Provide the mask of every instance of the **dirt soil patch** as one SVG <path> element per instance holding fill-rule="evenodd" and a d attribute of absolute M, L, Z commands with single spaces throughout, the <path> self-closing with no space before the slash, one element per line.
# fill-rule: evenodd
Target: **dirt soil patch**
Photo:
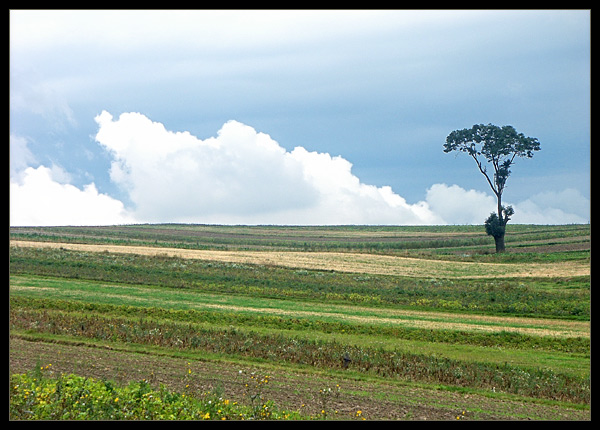
<path fill-rule="evenodd" d="M 270 381 L 261 394 L 265 400 L 273 400 L 280 408 L 318 415 L 323 408 L 318 393 L 320 389 L 340 387 L 340 396 L 331 399 L 326 406 L 329 419 L 357 419 L 357 413 L 369 420 L 441 420 L 472 419 L 481 420 L 532 419 L 555 420 L 590 420 L 590 412 L 530 401 L 510 400 L 478 394 L 453 392 L 416 387 L 409 384 L 361 381 L 351 377 L 334 377 L 307 370 L 292 370 L 281 367 L 241 364 L 223 361 L 202 361 L 157 354 L 139 353 L 128 350 L 127 346 L 99 347 L 84 343 L 35 341 L 22 336 L 10 336 L 9 364 L 11 373 L 21 373 L 32 370 L 34 366 L 52 364 L 51 370 L 56 374 L 72 373 L 95 378 L 112 380 L 120 384 L 146 379 L 156 386 L 163 384 L 172 390 L 183 392 L 187 383 L 198 392 L 219 390 L 224 398 L 247 403 L 249 399 L 245 386 L 252 372 L 270 375 Z M 192 379 L 187 376 L 187 369 L 192 369 Z"/>

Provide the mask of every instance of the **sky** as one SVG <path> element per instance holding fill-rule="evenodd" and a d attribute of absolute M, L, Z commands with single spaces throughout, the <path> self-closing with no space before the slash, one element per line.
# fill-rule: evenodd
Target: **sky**
<path fill-rule="evenodd" d="M 495 196 L 469 155 L 442 152 L 448 133 L 478 124 L 511 125 L 524 135 L 538 138 L 542 148 L 530 159 L 516 159 L 502 199 L 516 209 L 511 222 L 543 224 L 586 223 L 590 221 L 591 95 L 591 12 L 587 10 L 78 10 L 10 10 L 10 146 L 10 225 L 97 225 L 174 222 L 217 224 L 371 224 L 378 225 L 481 224 L 496 207 Z"/>

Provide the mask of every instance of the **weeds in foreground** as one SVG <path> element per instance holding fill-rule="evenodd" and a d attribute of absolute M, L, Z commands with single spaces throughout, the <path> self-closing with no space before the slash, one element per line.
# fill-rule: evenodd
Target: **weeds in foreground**
<path fill-rule="evenodd" d="M 333 390 L 331 387 L 326 387 L 319 390 L 318 396 L 319 402 L 321 409 L 320 413 L 323 419 L 326 419 L 328 415 L 332 413 L 337 414 L 338 411 L 334 409 L 333 411 L 330 410 L 331 406 L 331 401 L 339 398 L 341 390 L 338 383 Z"/>
<path fill-rule="evenodd" d="M 224 396 L 222 390 L 195 392 L 190 388 L 194 375 L 189 362 L 186 371 L 186 389 L 182 392 L 169 391 L 162 383 L 157 389 L 148 378 L 122 387 L 109 380 L 101 380 L 70 374 L 56 375 L 50 364 L 38 365 L 28 373 L 11 375 L 9 391 L 9 419 L 14 420 L 295 420 L 328 419 L 338 414 L 332 410 L 330 401 L 340 396 L 339 384 L 333 389 L 328 387 L 320 390 L 318 396 L 322 410 L 315 415 L 306 414 L 301 411 L 285 410 L 278 407 L 273 401 L 265 399 L 263 389 L 272 376 L 240 371 L 246 389 L 245 394 L 250 402 L 239 402 Z M 351 412 L 350 418 L 364 420 L 363 411 Z"/>
<path fill-rule="evenodd" d="M 262 375 L 257 372 L 252 372 L 245 374 L 241 369 L 238 374 L 246 377 L 246 381 L 244 384 L 244 396 L 249 399 L 251 408 L 255 417 L 263 419 L 268 419 L 272 417 L 273 412 L 273 402 L 263 398 L 263 388 L 269 383 L 270 375 Z"/>
<path fill-rule="evenodd" d="M 162 385 L 155 390 L 146 379 L 120 388 L 111 382 L 69 374 L 52 377 L 50 364 L 27 374 L 16 374 L 11 376 L 9 395 L 10 399 L 9 416 L 10 420 L 220 420 L 311 419 L 293 411 L 280 410 L 270 401 L 260 407 L 246 406 L 213 393 L 194 395 L 169 391 Z"/>

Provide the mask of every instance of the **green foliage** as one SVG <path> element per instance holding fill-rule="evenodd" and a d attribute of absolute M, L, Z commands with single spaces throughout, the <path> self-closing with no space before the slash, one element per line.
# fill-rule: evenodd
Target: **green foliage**
<path fill-rule="evenodd" d="M 515 129 L 510 125 L 499 127 L 492 124 L 477 124 L 468 129 L 457 130 L 450 133 L 444 145 L 444 152 L 450 152 L 456 150 L 465 152 L 472 156 L 477 156 L 482 155 L 490 162 L 500 159 L 507 156 L 512 158 L 513 154 L 517 156 L 531 158 L 534 151 L 540 150 L 540 143 L 536 138 L 526 137 L 521 133 L 517 133 Z"/>
<path fill-rule="evenodd" d="M 311 418 L 294 411 L 279 410 L 271 401 L 266 401 L 257 408 L 240 404 L 229 399 L 225 399 L 213 393 L 186 394 L 169 391 L 163 386 L 154 389 L 146 380 L 119 387 L 110 382 L 70 374 L 51 377 L 51 363 L 29 374 L 15 374 L 10 377 L 9 404 L 9 419 L 14 420 L 246 420 L 285 419 L 294 420 Z"/>
<path fill-rule="evenodd" d="M 158 328 L 163 322 L 186 323 L 189 330 L 202 330 L 205 325 L 256 329 L 263 328 L 296 332 L 301 331 L 387 337 L 391 338 L 441 343 L 471 345 L 520 349 L 534 349 L 542 351 L 557 351 L 586 354 L 590 352 L 590 339 L 575 337 L 564 338 L 529 336 L 510 332 L 486 333 L 439 329 L 435 330 L 405 327 L 400 325 L 386 326 L 314 319 L 293 317 L 283 317 L 275 315 L 258 315 L 236 312 L 166 309 L 155 307 L 146 307 L 32 298 L 18 297 L 11 297 L 10 304 L 15 313 L 42 310 L 46 312 L 60 311 L 88 315 L 99 314 L 104 316 L 121 317 L 134 321 L 144 321 Z M 526 307 L 526 303 L 516 301 L 513 306 L 517 308 Z M 452 302 L 443 302 L 446 308 L 454 307 Z M 27 327 L 21 321 L 21 327 Z M 39 321 L 34 325 L 39 328 Z M 76 331 L 71 334 L 79 335 Z"/>
<path fill-rule="evenodd" d="M 135 255 L 10 247 L 11 292 L 9 322 L 12 335 L 22 339 L 47 340 L 68 345 L 97 345 L 164 356 L 196 356 L 227 363 L 260 363 L 261 369 L 277 368 L 292 372 L 337 375 L 347 372 L 351 379 L 424 384 L 498 393 L 569 402 L 575 407 L 588 408 L 591 392 L 587 360 L 590 354 L 590 337 L 573 337 L 578 331 L 556 336 L 539 334 L 549 321 L 533 317 L 584 321 L 590 320 L 590 277 L 442 279 L 362 274 Z M 101 243 L 124 243 L 216 249 L 318 250 L 387 253 L 421 258 L 508 264 L 589 261 L 589 225 L 559 226 L 511 226 L 511 248 L 531 252 L 489 254 L 490 239 L 476 226 L 391 227 L 385 226 L 303 227 L 245 226 L 146 225 L 140 226 L 29 228 L 11 229 L 11 237 Z M 144 381 L 121 386 L 111 381 L 52 374 L 52 366 L 44 365 L 25 375 L 11 376 L 10 419 L 296 419 L 333 417 L 338 391 L 325 386 L 315 397 L 321 413 L 308 417 L 297 412 L 282 411 L 267 399 L 267 374 L 245 375 L 245 404 L 224 403 L 220 393 L 173 392 Z M 423 326 L 385 322 L 394 312 L 406 310 L 417 321 L 434 322 Z M 480 318 L 485 321 L 473 328 L 447 328 L 442 324 Z M 487 316 L 529 316 L 527 323 L 513 318 L 504 327 Z M 532 327 L 534 331 L 510 332 L 508 328 Z M 547 252 L 535 252 L 540 245 L 547 246 Z M 574 252 L 563 245 L 575 243 Z"/>
<path fill-rule="evenodd" d="M 165 257 L 154 257 L 106 253 L 91 253 L 61 250 L 26 248 L 12 248 L 10 256 L 11 274 L 30 274 L 123 283 L 153 285 L 210 293 L 219 293 L 265 297 L 387 306 L 407 306 L 419 308 L 448 310 L 448 303 L 457 303 L 453 310 L 519 315 L 589 318 L 589 279 L 550 280 L 542 281 L 560 283 L 561 289 L 541 289 L 535 287 L 542 280 L 528 280 L 525 284 L 522 279 L 488 280 L 473 280 L 421 279 L 376 275 L 362 276 L 354 274 L 247 265 L 238 265 Z M 514 303 L 526 303 L 524 307 L 515 307 Z M 510 261 L 512 254 L 503 259 Z"/>
<path fill-rule="evenodd" d="M 387 378 L 398 378 L 403 380 L 446 384 L 462 386 L 496 388 L 510 393 L 566 401 L 588 403 L 590 396 L 589 379 L 557 373 L 550 370 L 536 369 L 525 369 L 517 366 L 479 363 L 378 348 L 344 344 L 336 341 L 322 341 L 276 334 L 263 334 L 233 328 L 205 328 L 193 324 L 168 321 L 163 322 L 88 314 L 68 313 L 58 311 L 11 308 L 10 317 L 12 328 L 28 329 L 33 331 L 87 338 L 110 342 L 124 342 L 178 349 L 200 350 L 212 353 L 257 358 L 270 361 L 306 365 L 329 369 L 344 369 L 344 357 L 347 353 L 352 359 L 350 369 Z"/>
<path fill-rule="evenodd" d="M 504 236 L 505 232 L 505 224 L 501 222 L 497 214 L 494 211 L 485 221 L 485 229 L 487 234 L 494 237 L 494 238 L 498 238 Z"/>
<path fill-rule="evenodd" d="M 458 151 L 467 153 L 475 160 L 481 172 L 486 178 L 494 193 L 498 196 L 502 194 L 507 180 L 511 172 L 510 168 L 514 161 L 515 157 L 532 158 L 534 151 L 540 151 L 540 142 L 535 138 L 527 137 L 518 132 L 510 125 L 501 127 L 490 124 L 486 125 L 476 124 L 472 128 L 453 131 L 447 137 L 444 146 L 444 152 Z M 487 162 L 492 164 L 494 171 L 493 183 L 487 174 L 487 170 L 480 157 L 484 158 Z"/>
<path fill-rule="evenodd" d="M 487 234 L 495 238 L 502 238 L 505 234 L 506 225 L 510 218 L 514 214 L 514 210 L 511 205 L 507 207 L 501 206 L 501 212 L 502 218 L 499 218 L 498 214 L 494 212 L 486 219 L 484 224 L 485 228 Z"/>

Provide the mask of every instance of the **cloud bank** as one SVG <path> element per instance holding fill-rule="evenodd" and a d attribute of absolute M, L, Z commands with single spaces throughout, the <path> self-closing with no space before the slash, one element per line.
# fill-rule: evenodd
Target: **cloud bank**
<path fill-rule="evenodd" d="M 122 202 L 107 195 L 98 192 L 94 183 L 87 184 L 82 190 L 70 184 L 60 183 L 53 175 L 53 170 L 44 166 L 38 168 L 28 167 L 20 174 L 20 178 L 11 179 L 10 186 L 10 226 L 46 226 L 69 225 L 104 225 L 121 224 L 134 222 L 134 218 L 127 213 Z"/>
<path fill-rule="evenodd" d="M 150 222 L 169 221 L 178 222 L 288 224 L 426 224 L 443 222 L 428 207 L 426 203 L 409 204 L 389 187 L 378 187 L 364 184 L 351 172 L 352 164 L 340 156 L 307 151 L 303 146 L 288 152 L 269 136 L 237 121 L 229 121 L 218 131 L 217 136 L 202 140 L 186 132 L 174 132 L 138 113 L 124 113 L 116 120 L 106 111 L 95 118 L 100 128 L 95 138 L 114 158 L 110 171 L 111 179 L 127 192 L 133 202 L 135 217 Z"/>
<path fill-rule="evenodd" d="M 387 186 L 379 187 L 362 183 L 352 172 L 352 164 L 340 156 L 308 151 L 300 145 L 289 152 L 268 135 L 237 121 L 226 122 L 215 136 L 202 140 L 186 132 L 175 132 L 139 113 L 124 113 L 115 118 L 105 110 L 95 118 L 99 129 L 94 139 L 111 155 L 110 179 L 130 197 L 128 205 L 106 194 L 99 193 L 94 183 L 78 188 L 68 183 L 69 175 L 54 166 L 24 167 L 36 158 L 28 152 L 25 140 L 11 136 L 11 153 L 15 154 L 11 167 L 10 201 L 11 209 L 11 225 L 94 225 L 157 222 L 177 222 L 231 224 L 285 224 L 308 225 L 365 224 L 421 225 L 426 224 L 480 224 L 495 208 L 495 198 L 477 190 L 466 190 L 456 185 L 436 184 L 427 189 L 424 200 L 411 204 Z M 572 188 L 558 192 L 543 192 L 515 205 L 514 222 L 555 224 L 588 222 L 589 218 L 589 200 Z"/>

